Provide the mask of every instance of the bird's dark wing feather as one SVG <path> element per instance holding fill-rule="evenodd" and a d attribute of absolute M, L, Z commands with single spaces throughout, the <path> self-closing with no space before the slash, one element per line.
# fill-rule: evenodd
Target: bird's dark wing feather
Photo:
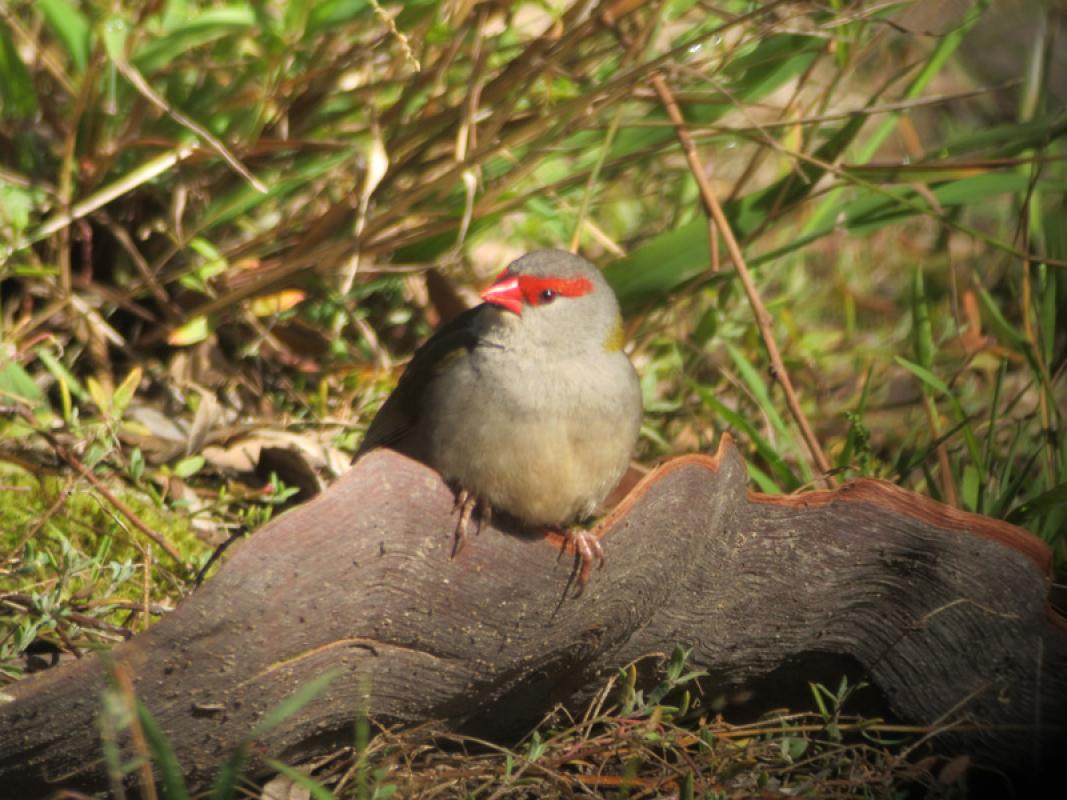
<path fill-rule="evenodd" d="M 371 423 L 364 439 L 353 460 L 357 459 L 368 451 L 377 447 L 390 447 L 418 458 L 419 438 L 417 429 L 422 408 L 422 399 L 426 394 L 428 384 L 447 360 L 463 351 L 471 352 L 477 343 L 477 327 L 474 323 L 478 315 L 484 311 L 484 304 L 467 310 L 440 328 L 416 351 L 395 388 Z"/>

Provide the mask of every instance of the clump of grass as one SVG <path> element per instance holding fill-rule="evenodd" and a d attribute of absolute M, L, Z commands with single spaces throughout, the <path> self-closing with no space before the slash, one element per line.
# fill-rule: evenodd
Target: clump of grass
<path fill-rule="evenodd" d="M 329 796 L 338 798 L 435 797 L 514 798 L 546 796 L 728 798 L 805 796 L 895 798 L 909 791 L 937 790 L 947 797 L 964 796 L 969 760 L 932 756 L 924 746 L 937 730 L 893 724 L 849 713 L 846 707 L 853 692 L 864 687 L 843 681 L 833 690 L 813 683 L 811 712 L 774 712 L 748 724 L 731 724 L 701 708 L 699 680 L 706 675 L 686 670 L 686 651 L 679 647 L 661 667 L 659 683 L 645 693 L 635 688 L 635 665 L 629 665 L 608 681 L 578 719 L 558 708 L 514 747 L 450 732 L 430 723 L 413 730 L 379 730 L 374 738 L 305 766 L 303 773 Z"/>
<path fill-rule="evenodd" d="M 51 2 L 8 4 L 0 34 L 8 64 L 0 140 L 9 156 L 0 203 L 6 242 L 1 277 L 9 284 L 3 337 L 33 377 L 60 368 L 105 387 L 119 382 L 117 365 L 170 343 L 139 391 L 168 393 L 167 366 L 188 352 L 218 353 L 246 369 L 197 375 L 241 413 L 265 407 L 313 424 L 325 417 L 361 425 L 376 406 L 368 377 L 404 358 L 440 315 L 444 296 L 500 264 L 490 253 L 569 243 L 602 262 L 629 316 L 651 411 L 641 450 L 646 459 L 706 445 L 722 430 L 731 430 L 749 450 L 753 477 L 765 491 L 786 492 L 826 479 L 812 443 L 837 476 L 880 475 L 966 508 L 1026 524 L 1063 554 L 1065 455 L 1057 443 L 1063 393 L 1063 335 L 1062 142 L 1067 120 L 1047 92 L 1048 74 L 1019 64 L 1021 111 L 988 126 L 996 93 L 953 72 L 984 3 L 927 36 L 906 10 L 728 3 L 713 10 L 682 1 L 588 13 L 580 3 L 549 10 L 424 3 L 393 9 L 362 3 L 293 4 L 284 8 L 191 3 L 151 5 Z M 770 317 L 754 320 L 725 245 L 737 239 Z M 725 224 L 709 225 L 704 207 L 721 202 Z M 44 363 L 42 335 L 63 355 Z M 714 170 L 715 186 L 697 186 L 700 168 Z M 1036 65 L 1052 41 L 1036 38 Z"/>

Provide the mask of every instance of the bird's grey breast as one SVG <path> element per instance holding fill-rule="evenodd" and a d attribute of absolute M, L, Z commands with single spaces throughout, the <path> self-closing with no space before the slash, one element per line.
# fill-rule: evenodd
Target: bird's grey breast
<path fill-rule="evenodd" d="M 632 366 L 623 353 L 599 351 L 592 357 L 553 359 L 486 342 L 475 347 L 463 364 L 441 376 L 428 400 L 437 404 L 432 463 L 448 477 L 466 481 L 475 489 L 513 475 L 513 479 L 548 481 L 543 489 L 558 496 L 574 491 L 577 498 L 567 501 L 568 514 L 588 513 L 615 484 L 628 462 L 637 436 L 641 414 L 640 386 Z"/>
<path fill-rule="evenodd" d="M 632 410 L 634 402 L 640 403 L 639 385 L 632 366 L 624 354 L 603 352 L 570 358 L 552 358 L 541 352 L 532 353 L 520 351 L 489 341 L 478 344 L 471 354 L 468 379 L 463 381 L 480 394 L 488 406 L 516 422 L 529 421 L 547 425 L 583 427 L 606 416 L 615 419 L 622 408 Z"/>

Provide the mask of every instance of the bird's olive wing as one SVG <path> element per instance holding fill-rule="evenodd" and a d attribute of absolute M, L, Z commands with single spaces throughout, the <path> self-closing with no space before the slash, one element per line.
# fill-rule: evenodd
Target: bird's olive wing
<path fill-rule="evenodd" d="M 450 360 L 471 351 L 477 343 L 475 319 L 485 309 L 481 305 L 466 311 L 436 331 L 416 352 L 406 368 L 396 388 L 383 405 L 371 423 L 363 442 L 355 455 L 356 460 L 364 453 L 377 447 L 390 447 L 418 457 L 419 420 L 422 412 L 422 401 L 433 378 Z"/>

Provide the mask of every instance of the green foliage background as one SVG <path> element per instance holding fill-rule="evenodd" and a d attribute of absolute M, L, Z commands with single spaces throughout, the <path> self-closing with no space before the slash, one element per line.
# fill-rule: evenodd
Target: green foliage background
<path fill-rule="evenodd" d="M 132 626 L 127 607 L 85 604 L 85 575 L 123 575 L 131 586 L 100 588 L 110 596 L 178 599 L 211 549 L 187 537 L 191 506 L 171 491 L 182 481 L 211 501 L 203 512 L 251 528 L 268 518 L 274 500 L 237 490 L 192 447 L 153 452 L 129 409 L 144 404 L 193 425 L 207 394 L 234 420 L 321 431 L 349 450 L 397 376 L 400 364 L 456 299 L 526 249 L 571 245 L 603 266 L 626 311 L 633 358 L 642 372 L 647 414 L 639 456 L 645 462 L 712 446 L 728 430 L 745 450 L 754 483 L 765 492 L 792 492 L 818 483 L 717 230 L 711 233 L 691 170 L 649 78 L 665 77 L 772 315 L 772 329 L 805 410 L 839 477 L 882 477 L 962 508 L 1021 524 L 1049 543 L 1062 568 L 1067 518 L 1067 439 L 1063 436 L 1067 329 L 1067 226 L 1065 13 L 1054 3 L 926 4 L 692 2 L 498 3 L 457 0 L 212 3 L 42 0 L 0 3 L 0 405 L 4 405 L 4 592 L 26 601 L 0 623 L 0 654 L 8 678 L 19 676 L 18 653 L 34 636 L 93 637 L 72 613 Z M 170 564 L 124 522 L 114 532 L 83 504 L 62 502 L 41 429 L 69 437 L 84 464 L 180 544 L 184 566 Z M 61 489 L 109 509 L 81 474 Z M 11 411 L 32 408 L 38 428 Z"/>

